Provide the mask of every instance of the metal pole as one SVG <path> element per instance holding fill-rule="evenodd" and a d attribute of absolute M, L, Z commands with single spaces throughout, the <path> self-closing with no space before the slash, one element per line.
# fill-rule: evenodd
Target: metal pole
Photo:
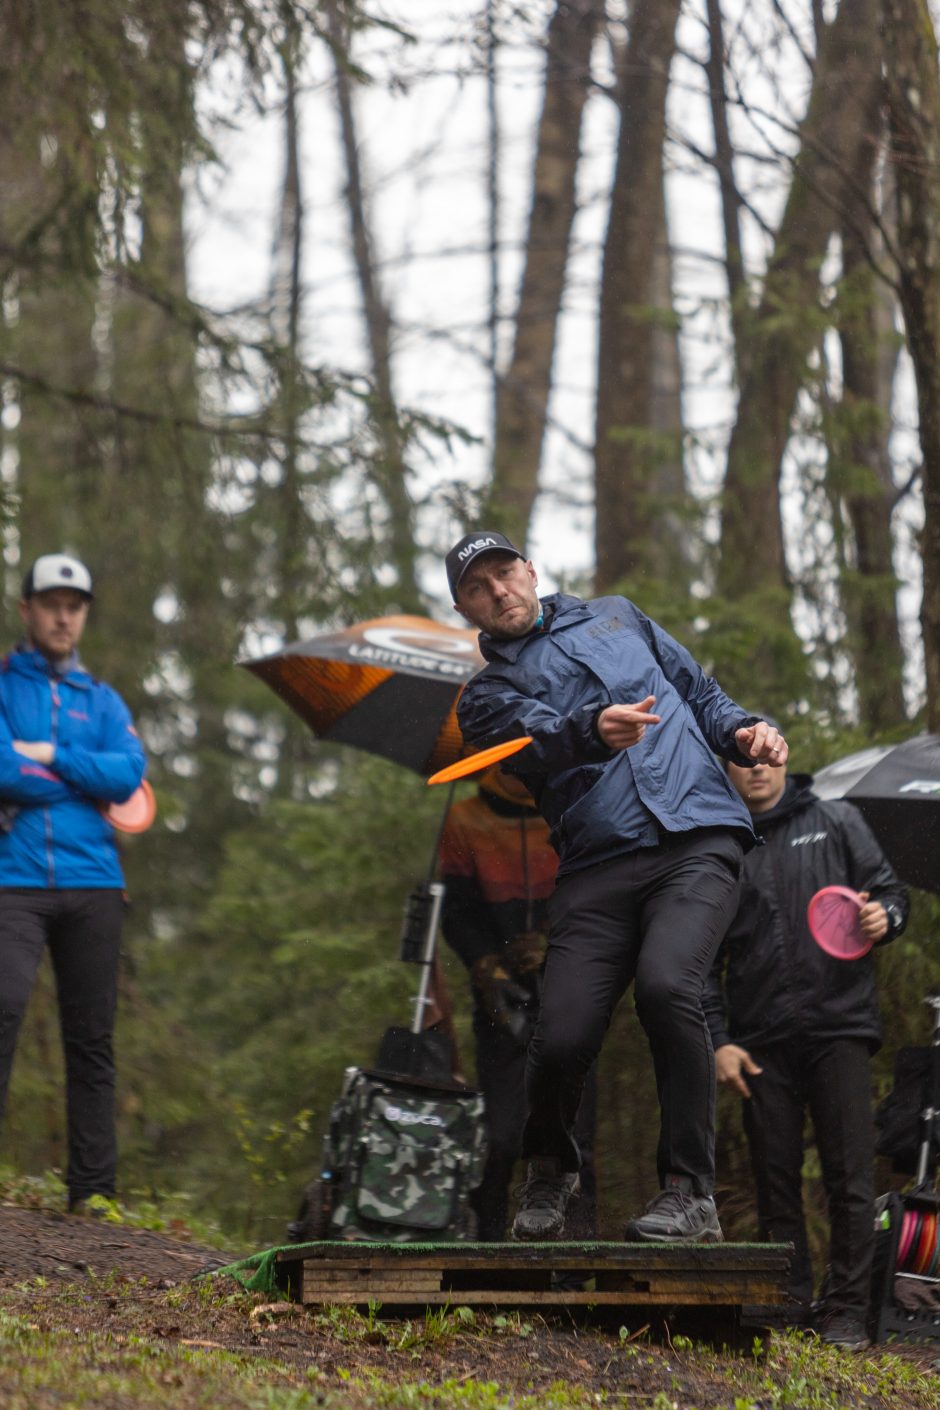
<path fill-rule="evenodd" d="M 423 1030 L 424 1013 L 429 1001 L 428 998 L 438 925 L 445 888 L 441 882 L 432 882 L 427 889 L 431 900 L 423 951 L 419 964 L 423 967 L 418 993 L 414 1000 L 415 1010 L 411 1030 L 415 1035 Z"/>
<path fill-rule="evenodd" d="M 918 1161 L 915 1176 L 915 1187 L 919 1187 L 926 1182 L 933 1152 L 933 1124 L 940 1108 L 940 1047 L 940 995 L 931 995 L 924 1001 L 934 1009 L 934 1024 L 929 1061 L 929 1076 L 926 1108 L 921 1112 L 922 1128 L 922 1140 L 918 1155 Z"/>

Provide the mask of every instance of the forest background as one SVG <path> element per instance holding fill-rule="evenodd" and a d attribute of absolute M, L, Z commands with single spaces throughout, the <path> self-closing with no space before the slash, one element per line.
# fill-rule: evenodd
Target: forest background
<path fill-rule="evenodd" d="M 940 86 L 934 17 L 922 0 L 632 0 L 420 0 L 357 5 L 350 0 L 170 0 L 160 7 L 107 0 L 25 6 L 2 0 L 0 71 L 0 429 L 6 641 L 16 640 L 19 579 L 34 554 L 65 547 L 91 564 L 98 594 L 83 656 L 129 700 L 147 747 L 161 811 L 152 832 L 124 843 L 130 895 L 119 1036 L 122 1195 L 129 1201 L 173 1194 L 246 1241 L 277 1243 L 310 1174 L 343 1067 L 371 1059 L 385 1025 L 406 1020 L 417 973 L 397 960 L 406 894 L 427 872 L 442 803 L 414 775 L 353 751 L 319 745 L 237 661 L 335 625 L 402 610 L 450 619 L 439 557 L 463 528 L 485 522 L 527 542 L 547 582 L 577 591 L 624 591 L 684 641 L 739 701 L 784 722 L 797 768 L 808 770 L 865 744 L 940 728 Z M 628 1001 L 620 1008 L 602 1061 L 599 1154 L 602 1227 L 608 1234 L 651 1193 L 657 1107 L 645 1044 Z M 63 1157 L 62 1085 L 50 981 L 45 975 L 20 1046 L 1 1161 L 18 1172 L 42 1172 Z M 917 893 L 909 932 L 879 957 L 887 1045 L 878 1060 L 884 1090 L 895 1048 L 928 1032 L 923 996 L 940 986 L 937 901 Z M 730 1232 L 754 1226 L 738 1113 L 730 1101 L 721 1105 L 720 1196 Z M 471 1068 L 465 979 L 449 962 L 466 1065 Z M 812 1147 L 806 1157 L 818 1225 L 821 1207 Z M 255 264 L 239 264 L 249 224 Z"/>

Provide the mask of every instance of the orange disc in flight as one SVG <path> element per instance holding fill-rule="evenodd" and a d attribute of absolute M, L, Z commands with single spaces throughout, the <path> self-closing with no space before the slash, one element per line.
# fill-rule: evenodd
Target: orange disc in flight
<path fill-rule="evenodd" d="M 532 741 L 532 736 L 522 736 L 471 755 L 437 772 L 428 779 L 428 785 L 449 782 L 480 771 L 518 752 Z"/>

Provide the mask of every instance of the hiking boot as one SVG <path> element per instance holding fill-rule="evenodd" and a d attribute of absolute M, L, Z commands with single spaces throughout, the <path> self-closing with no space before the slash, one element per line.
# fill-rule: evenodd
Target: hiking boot
<path fill-rule="evenodd" d="M 534 1241 L 560 1239 L 564 1228 L 565 1214 L 569 1200 L 580 1191 L 577 1172 L 562 1171 L 558 1158 L 537 1158 L 529 1161 L 527 1177 L 520 1190 L 520 1202 L 512 1227 L 512 1239 Z"/>
<path fill-rule="evenodd" d="M 825 1314 L 819 1325 L 819 1335 L 821 1340 L 828 1345 L 851 1351 L 860 1351 L 869 1347 L 871 1343 L 864 1323 L 860 1318 L 848 1313 L 835 1310 Z"/>
<path fill-rule="evenodd" d="M 663 1242 L 674 1243 L 697 1242 L 721 1242 L 723 1238 L 713 1197 L 697 1196 L 691 1192 L 691 1182 L 685 1177 L 670 1177 L 666 1188 L 662 1190 L 649 1202 L 643 1215 L 627 1224 L 624 1235 L 625 1242 Z"/>

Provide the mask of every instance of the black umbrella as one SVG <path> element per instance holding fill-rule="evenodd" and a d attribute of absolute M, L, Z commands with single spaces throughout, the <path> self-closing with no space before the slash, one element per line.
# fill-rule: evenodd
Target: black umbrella
<path fill-rule="evenodd" d="M 940 735 L 922 734 L 901 743 L 870 748 L 833 763 L 815 775 L 813 790 L 822 800 L 843 799 L 856 805 L 868 822 L 899 877 L 908 884 L 940 893 Z"/>

